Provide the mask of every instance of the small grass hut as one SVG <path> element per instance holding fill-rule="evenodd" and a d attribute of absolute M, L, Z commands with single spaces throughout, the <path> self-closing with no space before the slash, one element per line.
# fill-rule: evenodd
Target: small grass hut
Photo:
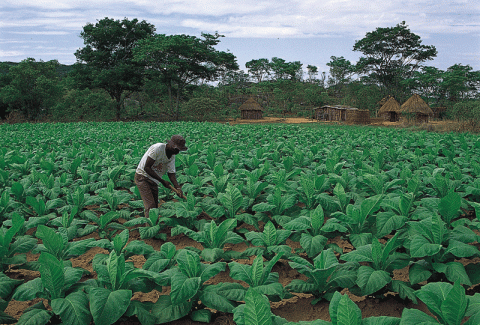
<path fill-rule="evenodd" d="M 393 97 L 389 97 L 389 99 L 385 102 L 377 113 L 379 117 L 383 117 L 384 119 L 385 120 L 391 122 L 395 122 L 399 121 L 401 112 L 401 105 Z"/>
<path fill-rule="evenodd" d="M 418 94 L 414 94 L 403 104 L 401 106 L 401 110 L 402 114 L 407 115 L 411 114 L 416 116 L 416 122 L 422 122 L 426 123 L 429 121 L 429 117 L 433 116 L 434 114 L 432 110 L 428 105 Z"/>
<path fill-rule="evenodd" d="M 262 119 L 263 117 L 263 109 L 259 103 L 252 98 L 248 98 L 239 108 L 241 112 L 241 119 Z"/>

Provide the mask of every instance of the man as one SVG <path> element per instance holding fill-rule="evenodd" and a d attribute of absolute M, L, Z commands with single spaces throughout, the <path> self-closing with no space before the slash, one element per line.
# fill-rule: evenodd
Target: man
<path fill-rule="evenodd" d="M 153 208 L 158 208 L 158 186 L 160 183 L 167 188 L 171 188 L 170 183 L 161 178 L 167 172 L 168 177 L 174 188 L 178 196 L 183 197 L 183 193 L 180 186 L 177 182 L 176 178 L 175 161 L 175 155 L 182 151 L 188 150 L 185 144 L 185 139 L 180 135 L 173 135 L 167 143 L 157 143 L 149 147 L 149 148 L 143 156 L 136 170 L 134 181 L 139 190 L 142 199 L 144 204 L 145 213 L 145 217 L 149 217 L 149 211 Z"/>

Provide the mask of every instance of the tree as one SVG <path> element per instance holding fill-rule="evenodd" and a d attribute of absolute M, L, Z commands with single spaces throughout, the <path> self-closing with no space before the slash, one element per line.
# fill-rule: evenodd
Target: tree
<path fill-rule="evenodd" d="M 441 88 L 441 85 L 445 72 L 437 68 L 429 66 L 422 66 L 419 71 L 414 71 L 411 76 L 411 77 L 401 82 L 401 84 L 411 91 L 414 91 L 423 97 L 427 99 L 427 103 L 431 105 L 430 101 L 433 101 L 433 103 L 438 104 L 441 98 L 444 97 L 444 92 Z"/>
<path fill-rule="evenodd" d="M 61 94 L 61 88 L 59 85 L 59 79 L 57 73 L 58 61 L 54 60 L 46 62 L 40 61 L 36 61 L 32 57 L 22 61 L 17 65 L 7 67 L 5 66 L 1 69 L 8 69 L 8 79 L 5 75 L 4 81 L 8 80 L 10 82 L 0 89 L 0 97 L 3 103 L 7 104 L 10 111 L 15 110 L 19 111 L 28 119 L 35 119 L 41 116 L 49 114 L 50 108 L 54 105 L 56 100 Z"/>
<path fill-rule="evenodd" d="M 215 33 L 214 35 L 202 33 L 202 38 L 186 35 L 169 35 L 159 34 L 139 42 L 139 46 L 134 49 L 135 60 L 145 65 L 151 77 L 156 78 L 167 85 L 170 101 L 170 107 L 172 115 L 177 119 L 179 118 L 179 108 L 180 96 L 187 85 L 192 84 L 200 80 L 213 81 L 220 75 L 225 73 L 225 71 L 238 69 L 235 56 L 233 54 L 217 50 L 213 47 L 220 42 L 219 38 L 224 36 Z M 173 109 L 172 100 L 172 90 L 176 90 L 176 110 Z"/>
<path fill-rule="evenodd" d="M 309 82 L 314 82 L 318 73 L 318 68 L 316 66 L 308 65 L 307 64 L 307 68 L 308 78 Z"/>
<path fill-rule="evenodd" d="M 439 86 L 446 95 L 448 100 L 452 102 L 458 102 L 473 98 L 478 95 L 478 91 L 480 88 L 480 71 L 473 71 L 473 69 L 470 65 L 455 64 L 447 69 L 447 70 L 443 75 L 443 79 Z"/>
<path fill-rule="evenodd" d="M 274 75 L 276 80 L 286 80 L 288 79 L 293 81 L 297 81 L 301 80 L 303 75 L 302 66 L 303 64 L 298 61 L 291 62 L 287 62 L 283 59 L 274 56 L 269 64 L 272 71 Z"/>
<path fill-rule="evenodd" d="M 265 58 L 261 58 L 256 60 L 254 59 L 245 63 L 245 65 L 248 70 L 249 74 L 251 74 L 254 79 L 259 83 L 261 82 L 271 74 L 271 69 L 269 60 Z"/>
<path fill-rule="evenodd" d="M 394 27 L 378 28 L 375 31 L 367 33 L 363 39 L 356 41 L 353 50 L 363 53 L 364 57 L 360 58 L 356 65 L 357 72 L 362 73 L 373 79 L 380 85 L 384 87 L 388 93 L 396 94 L 401 91 L 400 81 L 410 77 L 413 71 L 418 70 L 421 64 L 436 57 L 437 51 L 434 46 L 423 45 L 420 37 L 409 30 L 404 21 Z"/>
<path fill-rule="evenodd" d="M 95 24 L 90 23 L 83 27 L 83 30 L 80 35 L 84 41 L 85 47 L 76 51 L 75 55 L 77 59 L 75 66 L 75 73 L 81 86 L 89 88 L 104 88 L 116 103 L 116 119 L 119 120 L 122 108 L 122 96 L 125 91 L 135 91 L 140 89 L 143 84 L 143 70 L 141 64 L 133 60 L 133 50 L 137 45 L 140 40 L 154 36 L 155 27 L 145 21 L 139 22 L 136 18 L 130 21 L 126 18 L 121 21 L 108 18 L 104 18 Z"/>
<path fill-rule="evenodd" d="M 340 91 L 343 86 L 351 81 L 351 78 L 355 72 L 355 66 L 351 64 L 350 60 L 346 60 L 342 55 L 341 57 L 331 56 L 331 61 L 326 64 L 329 66 L 329 73 L 330 75 L 328 79 L 328 86 L 338 88 L 336 89 Z"/>

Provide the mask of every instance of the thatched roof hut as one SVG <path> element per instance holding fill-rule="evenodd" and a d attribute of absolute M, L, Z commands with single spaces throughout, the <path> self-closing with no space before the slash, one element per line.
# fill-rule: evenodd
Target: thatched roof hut
<path fill-rule="evenodd" d="M 402 103 L 401 108 L 402 114 L 415 114 L 417 121 L 428 122 L 429 117 L 434 115 L 434 113 L 428 105 L 418 94 L 413 94 L 403 105 Z"/>
<path fill-rule="evenodd" d="M 239 108 L 241 112 L 241 118 L 244 119 L 262 119 L 263 117 L 263 109 L 259 103 L 252 98 L 251 97 L 245 101 Z"/>
<path fill-rule="evenodd" d="M 395 122 L 399 120 L 399 118 L 401 111 L 401 106 L 398 102 L 394 97 L 389 97 L 389 98 L 382 106 L 378 112 L 378 116 L 382 117 L 386 120 L 390 121 L 391 122 Z"/>
<path fill-rule="evenodd" d="M 392 95 L 388 95 L 386 96 L 380 100 L 377 104 L 380 106 L 378 107 L 382 107 L 389 99 L 393 97 Z"/>

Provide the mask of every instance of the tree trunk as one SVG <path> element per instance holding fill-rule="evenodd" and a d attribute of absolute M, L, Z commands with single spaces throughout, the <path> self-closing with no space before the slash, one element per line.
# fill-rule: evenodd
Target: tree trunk
<path fill-rule="evenodd" d="M 179 103 L 180 91 L 180 87 L 177 92 L 176 104 L 176 108 L 175 119 L 177 122 L 179 119 Z"/>
<path fill-rule="evenodd" d="M 174 116 L 173 102 L 172 93 L 172 87 L 171 82 L 170 80 L 167 84 L 167 88 L 169 100 L 169 109 L 171 116 Z"/>

